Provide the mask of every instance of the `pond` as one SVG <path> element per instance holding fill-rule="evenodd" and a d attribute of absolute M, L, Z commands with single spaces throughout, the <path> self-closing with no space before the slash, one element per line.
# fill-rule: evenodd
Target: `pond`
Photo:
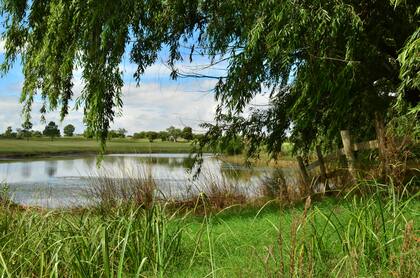
<path fill-rule="evenodd" d="M 80 206 L 87 204 L 91 201 L 87 193 L 90 186 L 97 180 L 101 178 L 117 179 L 140 178 L 151 175 L 155 181 L 160 192 L 167 197 L 183 198 L 187 194 L 200 192 L 208 183 L 220 183 L 240 186 L 248 194 L 255 194 L 263 179 L 270 173 L 271 169 L 267 168 L 248 168 L 244 166 L 226 163 L 210 155 L 204 155 L 202 170 L 197 179 L 193 179 L 191 174 L 188 170 L 193 161 L 188 154 L 113 154 L 104 156 L 99 168 L 95 156 L 71 157 L 60 157 L 44 159 L 0 161 L 0 181 L 2 185 L 2 194 L 7 194 L 16 203 L 46 207 L 57 207 Z"/>

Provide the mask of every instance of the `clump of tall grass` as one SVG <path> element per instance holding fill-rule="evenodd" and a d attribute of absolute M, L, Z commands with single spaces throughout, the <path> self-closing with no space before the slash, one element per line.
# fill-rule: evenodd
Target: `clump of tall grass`
<path fill-rule="evenodd" d="M 177 200 L 172 200 L 175 206 L 191 209 L 197 213 L 201 213 L 206 210 L 213 211 L 224 209 L 231 206 L 244 204 L 251 201 L 248 190 L 250 189 L 245 187 L 237 181 L 233 181 L 224 175 L 216 175 L 208 171 L 206 172 L 202 172 L 199 179 L 195 180 L 191 186 L 190 190 L 181 198 Z"/>
<path fill-rule="evenodd" d="M 121 206 L 104 214 L 98 214 L 96 210 L 84 210 L 80 212 L 51 211 L 37 212 L 30 210 L 17 211 L 12 209 L 0 209 L 0 277 L 146 277 L 155 276 L 164 277 L 168 269 L 176 264 L 176 258 L 180 252 L 180 245 L 183 229 L 185 225 L 182 217 L 176 217 L 172 214 L 168 214 L 165 205 L 154 204 L 146 209 L 142 209 L 137 206 Z"/>
<path fill-rule="evenodd" d="M 9 189 L 9 188 L 7 184 L 5 183 L 0 183 L 0 204 L 7 205 L 9 202 L 10 204 Z"/>
<path fill-rule="evenodd" d="M 269 252 L 265 261 L 267 271 L 266 275 L 272 276 L 309 277 L 356 277 L 367 276 L 386 277 L 390 276 L 399 277 L 413 277 L 418 276 L 420 255 L 418 251 L 420 246 L 416 234 L 416 226 L 418 218 L 410 219 L 406 216 L 417 213 L 409 210 L 413 208 L 412 204 L 420 194 L 410 195 L 400 193 L 392 186 L 379 184 L 371 181 L 359 183 L 354 190 L 357 194 L 350 192 L 330 210 L 321 209 L 315 205 L 311 205 L 311 200 L 308 196 L 303 212 L 294 216 L 292 222 L 288 224 L 282 222 L 276 227 L 278 234 L 278 244 L 276 252 Z M 358 194 L 361 192 L 370 192 L 367 194 Z M 283 227 L 290 227 L 289 231 Z"/>
<path fill-rule="evenodd" d="M 391 181 L 399 189 L 404 188 L 404 186 L 412 177 L 416 177 L 417 187 L 420 182 L 420 176 L 417 169 L 420 162 L 420 126 L 418 122 L 420 112 L 415 110 L 406 114 L 397 115 L 390 120 L 385 127 L 382 121 L 377 121 L 377 127 L 380 131 L 379 134 L 381 141 L 379 148 L 379 160 L 380 164 L 376 171 L 371 171 L 371 174 L 383 182 Z M 418 187 L 413 189 L 418 190 Z"/>
<path fill-rule="evenodd" d="M 134 204 L 138 206 L 143 206 L 150 207 L 157 197 L 158 191 L 155 180 L 152 175 L 150 168 L 135 169 L 135 173 L 129 170 L 125 169 L 118 171 L 110 171 L 104 170 L 103 175 L 89 177 L 90 183 L 85 193 L 95 206 L 103 209 L 116 207 L 125 204 Z"/>
<path fill-rule="evenodd" d="M 280 169 L 276 169 L 271 176 L 265 177 L 265 178 L 262 183 L 261 189 L 261 194 L 266 197 L 270 199 L 273 199 L 278 198 L 283 201 L 288 203 L 290 200 L 288 185 L 286 181 L 286 179 L 283 173 Z"/>
<path fill-rule="evenodd" d="M 270 200 L 277 199 L 281 204 L 286 205 L 298 203 L 305 200 L 308 196 L 312 196 L 317 194 L 323 190 L 320 188 L 317 177 L 312 180 L 309 185 L 304 181 L 303 177 L 294 169 L 289 169 L 286 171 L 283 169 L 275 169 L 269 176 L 265 176 L 262 180 L 259 188 L 260 194 L 263 198 Z"/>

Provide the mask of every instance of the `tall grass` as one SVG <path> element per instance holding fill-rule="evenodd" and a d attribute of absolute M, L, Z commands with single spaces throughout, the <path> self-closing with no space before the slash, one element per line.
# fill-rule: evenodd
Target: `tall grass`
<path fill-rule="evenodd" d="M 154 190 L 144 191 L 144 180 L 128 186 L 130 194 L 123 194 L 115 199 L 103 198 L 104 202 L 95 207 L 70 211 L 24 209 L 7 205 L 0 208 L 0 277 L 7 277 L 405 277 L 416 277 L 420 271 L 419 236 L 419 193 L 414 194 L 408 190 L 412 185 L 406 184 L 407 190 L 396 190 L 392 184 L 384 185 L 374 181 L 362 181 L 340 199 L 327 198 L 320 202 L 307 198 L 305 204 L 285 208 L 272 201 L 261 207 L 251 207 L 248 202 L 238 206 L 225 205 L 243 201 L 230 199 L 239 192 L 225 184 L 217 191 L 211 183 L 195 200 L 195 206 L 201 206 L 202 210 L 197 215 L 176 209 L 184 203 L 172 203 L 154 198 Z M 103 187 L 107 190 L 114 190 L 111 183 Z M 137 199 L 135 192 L 143 195 Z"/>
<path fill-rule="evenodd" d="M 89 177 L 90 183 L 85 192 L 86 197 L 97 207 L 105 210 L 125 204 L 134 204 L 138 206 L 144 206 L 149 207 L 154 203 L 155 199 L 160 197 L 158 189 L 150 168 L 136 168 L 131 170 L 123 169 L 119 171 L 104 170 L 103 174 L 98 176 L 93 176 Z"/>
<path fill-rule="evenodd" d="M 0 228 L 0 277 L 7 277 L 137 277 L 150 276 L 163 277 L 168 268 L 175 264 L 175 259 L 180 251 L 180 244 L 183 228 L 183 219 L 167 214 L 165 206 L 155 204 L 147 209 L 141 209 L 134 206 L 119 207 L 104 214 L 100 214 L 97 210 L 82 211 L 77 213 L 44 211 L 38 212 L 32 210 L 18 211 L 11 209 L 1 209 Z"/>
<path fill-rule="evenodd" d="M 312 207 L 310 196 L 306 202 L 303 212 L 294 216 L 290 226 L 290 231 L 283 229 L 284 223 L 279 224 L 276 228 L 279 238 L 278 255 L 269 254 L 275 265 L 284 265 L 272 271 L 276 276 L 307 277 L 365 277 L 369 276 L 382 277 L 417 277 L 419 269 L 419 259 L 418 224 L 419 211 L 418 200 L 419 194 L 409 195 L 395 191 L 393 186 L 380 184 L 370 181 L 360 183 L 354 190 L 358 193 L 351 192 L 337 205 L 329 209 L 322 209 L 316 205 Z M 284 238 L 289 238 L 288 242 L 284 242 Z"/>

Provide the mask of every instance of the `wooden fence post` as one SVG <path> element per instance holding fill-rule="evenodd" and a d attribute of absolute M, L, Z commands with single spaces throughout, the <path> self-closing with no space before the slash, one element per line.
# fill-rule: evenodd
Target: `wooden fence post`
<path fill-rule="evenodd" d="M 310 185 L 310 181 L 309 176 L 306 169 L 305 164 L 304 166 L 303 160 L 301 156 L 297 156 L 297 159 L 300 171 L 306 185 Z"/>
<path fill-rule="evenodd" d="M 375 126 L 377 138 L 378 146 L 379 157 L 381 174 L 383 176 L 387 175 L 386 174 L 386 163 L 387 165 L 386 156 L 386 147 L 385 128 L 383 118 L 377 113 L 375 113 Z"/>
<path fill-rule="evenodd" d="M 319 163 L 321 175 L 322 181 L 326 181 L 327 179 L 326 166 L 325 168 L 324 160 L 322 155 L 321 148 L 318 144 L 316 147 L 316 151 Z"/>
<path fill-rule="evenodd" d="M 355 174 L 356 169 L 355 164 L 355 158 L 353 150 L 353 145 L 351 139 L 350 132 L 347 130 L 342 130 L 340 131 L 343 145 L 344 152 L 348 162 L 348 168 L 350 173 L 354 180 L 356 177 L 356 172 Z"/>

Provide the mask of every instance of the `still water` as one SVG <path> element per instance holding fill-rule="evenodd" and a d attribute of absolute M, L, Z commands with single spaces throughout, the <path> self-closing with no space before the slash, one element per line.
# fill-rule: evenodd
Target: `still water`
<path fill-rule="evenodd" d="M 0 161 L 0 178 L 2 194 L 8 194 L 13 201 L 21 204 L 48 207 L 56 207 L 79 206 L 88 204 L 90 199 L 87 195 L 87 190 L 94 180 L 103 177 L 116 179 L 135 178 L 140 178 L 151 174 L 161 192 L 167 197 L 181 197 L 192 192 L 199 192 L 205 184 L 213 182 L 235 184 L 243 189 L 248 194 L 255 194 L 262 181 L 269 173 L 271 169 L 263 168 L 255 168 L 251 169 L 243 166 L 225 163 L 210 155 L 204 156 L 201 174 L 196 179 L 192 179 L 192 175 L 188 170 L 192 162 L 187 154 L 115 154 L 105 156 L 98 169 L 96 156 L 68 157 L 28 160 Z"/>

